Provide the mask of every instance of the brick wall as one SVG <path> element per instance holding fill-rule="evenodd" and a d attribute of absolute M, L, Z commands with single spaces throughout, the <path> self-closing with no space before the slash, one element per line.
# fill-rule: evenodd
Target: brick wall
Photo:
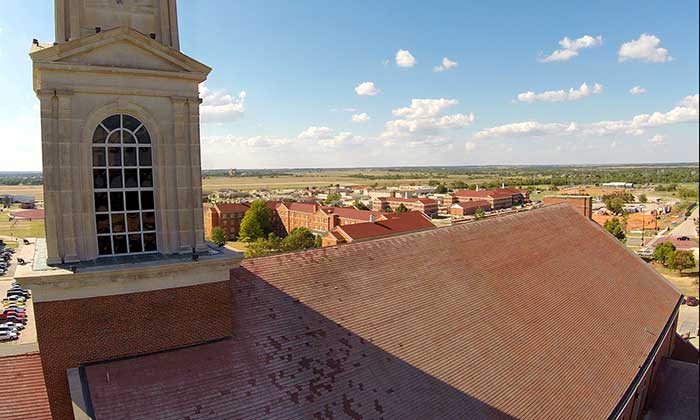
<path fill-rule="evenodd" d="M 227 315 L 232 311 L 230 281 L 185 287 L 121 295 L 59 301 L 35 303 L 35 316 L 44 373 L 53 420 L 73 419 L 73 415 L 66 371 L 83 363 L 159 351 L 232 336 L 231 316 Z"/>
<path fill-rule="evenodd" d="M 544 197 L 544 205 L 551 205 L 563 203 L 567 203 L 570 205 L 578 212 L 590 219 L 592 219 L 592 197 L 588 196 L 571 196 L 562 195 L 558 196 Z"/>

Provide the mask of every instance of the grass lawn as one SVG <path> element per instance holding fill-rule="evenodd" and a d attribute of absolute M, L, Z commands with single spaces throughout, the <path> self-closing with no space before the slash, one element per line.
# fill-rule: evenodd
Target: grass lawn
<path fill-rule="evenodd" d="M 672 283 L 686 296 L 691 296 L 700 297 L 698 281 L 699 277 L 699 273 L 697 267 L 691 271 L 684 272 L 680 274 L 676 271 L 664 267 L 660 264 L 655 262 L 651 263 L 654 268 L 668 280 Z"/>
<path fill-rule="evenodd" d="M 0 236 L 10 236 L 22 238 L 37 237 L 45 238 L 45 227 L 44 220 L 32 220 L 31 222 L 27 220 L 16 220 L 12 222 L 8 220 L 7 214 L 0 214 Z"/>
<path fill-rule="evenodd" d="M 226 247 L 235 251 L 243 253 L 247 250 L 248 244 L 244 242 L 234 241 L 230 241 L 226 243 Z"/>

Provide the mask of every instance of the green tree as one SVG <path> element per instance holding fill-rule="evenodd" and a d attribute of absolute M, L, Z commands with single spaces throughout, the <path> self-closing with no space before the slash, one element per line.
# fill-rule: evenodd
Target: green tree
<path fill-rule="evenodd" d="M 329 205 L 341 200 L 341 198 L 342 198 L 340 194 L 336 192 L 337 193 L 332 193 L 328 194 L 327 198 L 323 201 L 324 204 Z"/>
<path fill-rule="evenodd" d="M 475 212 L 474 215 L 474 219 L 476 220 L 480 220 L 484 218 L 485 218 L 485 214 L 482 208 L 480 207 L 478 207 Z"/>
<path fill-rule="evenodd" d="M 212 242 L 217 243 L 221 243 L 226 242 L 227 238 L 225 233 L 223 229 L 219 227 L 214 227 L 212 230 L 211 234 L 211 238 Z"/>
<path fill-rule="evenodd" d="M 280 252 L 282 247 L 282 240 L 273 234 L 271 232 L 267 238 L 261 237 L 249 243 L 245 253 L 245 257 L 251 258 L 262 257 L 275 254 Z"/>
<path fill-rule="evenodd" d="M 666 266 L 671 269 L 680 271 L 681 274 L 683 270 L 687 270 L 695 268 L 696 266 L 694 255 L 692 251 L 677 250 L 669 253 L 666 257 Z"/>
<path fill-rule="evenodd" d="M 257 200 L 252 203 L 250 207 L 246 212 L 241 223 L 239 234 L 239 239 L 244 242 L 253 242 L 260 238 L 266 238 L 272 231 L 272 210 L 266 206 L 265 202 L 261 200 Z"/>
<path fill-rule="evenodd" d="M 665 242 L 655 247 L 653 257 L 655 261 L 659 262 L 665 265 L 666 259 L 669 253 L 676 251 L 676 247 L 670 242 Z"/>
<path fill-rule="evenodd" d="M 648 202 L 648 198 L 647 198 L 646 194 L 641 194 L 638 198 L 640 203 L 646 203 Z"/>
<path fill-rule="evenodd" d="M 611 196 L 604 196 L 603 201 L 605 205 L 611 212 L 615 214 L 619 214 L 623 212 L 625 202 L 623 198 L 617 195 L 613 195 Z"/>
<path fill-rule="evenodd" d="M 436 190 L 435 192 L 439 194 L 444 194 L 448 192 L 449 191 L 447 186 L 443 183 L 441 183 L 437 185 Z"/>
<path fill-rule="evenodd" d="M 292 230 L 290 234 L 282 240 L 281 245 L 282 250 L 286 252 L 308 249 L 316 247 L 316 237 L 308 228 L 300 227 Z"/>
<path fill-rule="evenodd" d="M 626 242 L 626 235 L 625 231 L 624 226 L 617 217 L 613 217 L 612 219 L 608 220 L 604 223 L 604 228 L 610 233 L 623 243 Z"/>
<path fill-rule="evenodd" d="M 395 212 L 398 213 L 404 213 L 409 211 L 409 209 L 402 203 L 396 208 Z"/>
<path fill-rule="evenodd" d="M 359 200 L 355 200 L 354 204 L 353 202 L 353 206 L 355 209 L 362 210 L 370 210 L 370 208 L 362 202 Z"/>

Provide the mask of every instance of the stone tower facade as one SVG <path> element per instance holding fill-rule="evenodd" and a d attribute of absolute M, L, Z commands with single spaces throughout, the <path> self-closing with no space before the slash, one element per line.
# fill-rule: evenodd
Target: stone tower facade
<path fill-rule="evenodd" d="M 205 80 L 211 69 L 179 52 L 175 0 L 56 0 L 57 43 L 49 46 L 36 43 L 32 49 L 34 91 L 40 98 L 48 262 L 54 264 L 91 261 L 100 257 L 150 253 L 179 254 L 205 251 L 201 198 L 199 104 L 198 85 Z"/>
<path fill-rule="evenodd" d="M 92 418 L 80 384 L 80 372 L 87 363 L 164 351 L 232 336 L 230 270 L 237 266 L 243 256 L 204 241 L 202 209 L 199 114 L 199 87 L 212 69 L 180 52 L 175 0 L 56 0 L 56 44 L 33 43 L 30 54 L 33 64 L 33 87 L 40 100 L 46 231 L 46 241 L 37 240 L 33 263 L 18 267 L 15 277 L 22 286 L 32 290 L 36 326 L 45 382 L 54 420 Z"/>

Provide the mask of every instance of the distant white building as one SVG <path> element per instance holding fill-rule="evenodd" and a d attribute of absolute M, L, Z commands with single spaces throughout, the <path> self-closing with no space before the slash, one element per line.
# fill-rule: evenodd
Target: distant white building
<path fill-rule="evenodd" d="M 634 187 L 634 183 L 620 182 L 609 182 L 607 183 L 603 183 L 602 185 L 603 187 L 620 188 L 630 188 Z"/>

